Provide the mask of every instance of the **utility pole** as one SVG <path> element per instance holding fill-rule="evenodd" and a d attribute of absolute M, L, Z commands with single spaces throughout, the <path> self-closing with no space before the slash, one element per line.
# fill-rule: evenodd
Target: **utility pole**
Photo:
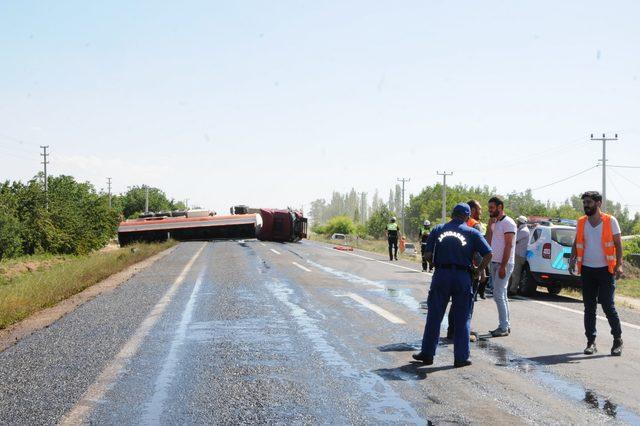
<path fill-rule="evenodd" d="M 44 168 L 44 183 L 45 201 L 45 205 L 48 210 L 48 184 L 47 165 L 50 162 L 46 160 L 48 156 L 47 150 L 50 146 L 41 146 L 39 147 L 43 149 L 43 153 L 39 154 L 43 157 L 43 160 L 41 164 L 43 164 Z"/>
<path fill-rule="evenodd" d="M 144 185 L 145 189 L 145 214 L 149 212 L 149 189 L 147 185 Z"/>
<path fill-rule="evenodd" d="M 405 196 L 404 198 L 405 190 L 405 182 L 410 182 L 410 178 L 398 178 L 397 180 L 398 182 L 402 182 L 402 204 L 401 208 L 402 222 L 402 235 L 406 235 L 405 232 Z"/>
<path fill-rule="evenodd" d="M 591 141 L 602 141 L 603 152 L 601 162 L 602 160 L 602 210 L 606 212 L 606 200 L 607 202 L 606 193 L 606 141 L 617 141 L 618 137 L 617 132 L 613 138 L 607 138 L 605 134 L 603 133 L 601 138 L 594 138 L 594 134 L 591 134 Z"/>
<path fill-rule="evenodd" d="M 108 193 L 108 202 L 109 208 L 112 208 L 112 203 L 111 186 L 111 182 L 112 178 L 111 177 L 107 177 Z"/>
<path fill-rule="evenodd" d="M 185 198 L 185 209 L 188 210 L 189 210 L 189 206 L 188 205 L 189 201 L 188 197 L 186 200 Z"/>
<path fill-rule="evenodd" d="M 445 171 L 441 172 L 443 173 L 437 172 L 437 175 L 443 176 L 443 180 L 442 199 L 442 223 L 446 222 L 446 181 L 447 176 L 449 176 L 453 175 L 453 171 L 449 173 Z"/>

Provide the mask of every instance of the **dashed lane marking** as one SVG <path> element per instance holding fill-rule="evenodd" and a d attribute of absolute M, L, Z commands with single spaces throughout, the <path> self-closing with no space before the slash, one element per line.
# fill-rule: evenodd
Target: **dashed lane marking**
<path fill-rule="evenodd" d="M 379 306 L 372 303 L 366 299 L 354 293 L 349 293 L 345 296 L 350 298 L 358 303 L 374 312 L 392 323 L 397 324 L 406 324 L 405 321 Z"/>
<path fill-rule="evenodd" d="M 271 249 L 269 250 L 276 254 L 280 255 L 281 253 L 274 249 Z"/>
<path fill-rule="evenodd" d="M 261 242 L 260 243 L 261 245 L 265 247 L 267 246 L 265 243 Z"/>
<path fill-rule="evenodd" d="M 131 337 L 114 358 L 104 369 L 93 384 L 91 384 L 85 393 L 69 412 L 61 420 L 59 425 L 76 425 L 85 423 L 86 417 L 103 398 L 108 390 L 131 358 L 136 355 L 144 339 L 152 328 L 157 322 L 171 301 L 178 288 L 182 285 L 193 265 L 206 246 L 205 242 L 189 261 L 167 291 Z"/>
<path fill-rule="evenodd" d="M 319 246 L 327 250 L 334 252 L 357 257 L 364 259 L 373 261 L 391 266 L 399 268 L 416 272 L 424 272 L 424 271 L 419 270 L 411 268 L 381 260 L 364 256 L 354 253 L 342 251 L 335 250 L 335 249 L 322 246 Z M 425 272 L 428 275 L 434 275 L 429 272 Z"/>
<path fill-rule="evenodd" d="M 292 264 L 301 269 L 307 272 L 311 272 L 311 270 L 301 265 L 294 261 L 293 263 L 292 261 Z"/>

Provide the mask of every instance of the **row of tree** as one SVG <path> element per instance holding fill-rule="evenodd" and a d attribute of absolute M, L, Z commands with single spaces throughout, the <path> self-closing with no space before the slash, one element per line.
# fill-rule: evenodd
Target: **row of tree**
<path fill-rule="evenodd" d="M 145 208 L 146 187 L 132 187 L 125 193 L 111 197 L 111 207 L 109 207 L 109 195 L 103 192 L 98 192 L 92 184 L 85 182 L 77 182 L 72 176 L 48 176 L 48 188 L 45 194 L 42 174 L 27 182 L 0 182 L 0 259 L 35 253 L 70 254 L 84 254 L 103 247 L 115 234 L 119 221 L 124 218 L 134 217 Z M 163 192 L 156 188 L 149 188 L 149 211 L 165 211 L 185 208 L 183 203 L 169 200 Z"/>
<path fill-rule="evenodd" d="M 314 201 L 310 212 L 314 231 L 323 231 L 322 226 L 335 217 L 346 217 L 352 219 L 354 223 L 363 223 L 366 234 L 374 238 L 384 237 L 385 228 L 391 216 L 397 216 L 399 220 L 402 209 L 401 188 L 397 185 L 395 191 L 391 189 L 388 203 L 382 202 L 376 191 L 370 206 L 362 203 L 357 207 L 368 214 L 366 221 L 355 214 L 356 210 L 353 204 L 349 204 L 345 201 L 353 199 L 350 194 L 357 194 L 353 188 L 350 193 L 344 194 L 335 191 L 329 204 L 323 199 Z M 583 215 L 582 204 L 579 195 L 574 195 L 559 204 L 539 201 L 535 199 L 531 191 L 529 190 L 520 193 L 514 192 L 503 196 L 506 213 L 513 217 L 521 215 L 554 218 L 576 219 Z M 405 210 L 405 232 L 411 238 L 416 238 L 420 227 L 425 219 L 437 224 L 441 221 L 442 207 L 442 184 L 425 187 L 418 195 L 410 195 Z M 447 188 L 447 200 L 446 211 L 448 215 L 456 203 L 478 200 L 483 208 L 483 220 L 488 221 L 487 205 L 489 199 L 498 193 L 495 188 L 458 185 Z M 640 234 L 640 215 L 630 216 L 628 210 L 618 203 L 608 200 L 606 210 L 618 219 L 623 235 Z"/>

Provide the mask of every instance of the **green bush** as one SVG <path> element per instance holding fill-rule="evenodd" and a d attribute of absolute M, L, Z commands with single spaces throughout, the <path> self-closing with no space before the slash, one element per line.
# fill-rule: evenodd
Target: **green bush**
<path fill-rule="evenodd" d="M 384 204 L 379 210 L 373 212 L 366 225 L 367 234 L 372 236 L 377 239 L 381 238 L 385 235 L 386 227 L 390 219 L 394 215 Z"/>
<path fill-rule="evenodd" d="M 357 237 L 365 239 L 368 235 L 368 233 L 366 225 L 362 224 L 359 224 L 355 225 L 355 230 L 354 232 Z"/>
<path fill-rule="evenodd" d="M 19 221 L 13 216 L 6 213 L 7 212 L 0 211 L 0 259 L 18 256 L 22 253 L 22 246 L 21 229 Z"/>
<path fill-rule="evenodd" d="M 318 223 L 316 223 L 312 226 L 311 230 L 313 233 L 318 234 L 327 234 L 327 231 L 326 226 L 323 226 Z"/>
<path fill-rule="evenodd" d="M 640 254 L 640 237 L 638 237 L 633 239 L 629 240 L 623 242 L 623 254 L 625 259 L 628 259 L 629 254 Z"/>
<path fill-rule="evenodd" d="M 343 216 L 336 216 L 329 220 L 325 226 L 326 234 L 340 233 L 343 234 L 353 234 L 355 230 L 355 226 L 350 218 Z"/>

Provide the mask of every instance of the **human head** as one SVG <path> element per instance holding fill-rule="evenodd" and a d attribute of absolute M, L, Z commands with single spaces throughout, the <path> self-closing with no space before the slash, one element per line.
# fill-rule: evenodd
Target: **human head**
<path fill-rule="evenodd" d="M 451 217 L 453 218 L 451 219 L 456 219 L 464 221 L 467 221 L 470 215 L 470 208 L 468 204 L 464 203 L 458 203 L 453 209 Z"/>
<path fill-rule="evenodd" d="M 392 223 L 395 222 L 396 222 L 396 217 L 394 216 L 395 217 L 391 217 L 391 219 L 390 219 Z"/>
<path fill-rule="evenodd" d="M 470 200 L 466 203 L 470 206 L 471 212 L 470 216 L 474 219 L 479 221 L 481 219 L 482 209 L 480 203 L 476 200 Z"/>
<path fill-rule="evenodd" d="M 525 215 L 520 215 L 516 220 L 519 226 L 520 225 L 525 225 L 528 221 L 527 217 L 523 216 Z"/>
<path fill-rule="evenodd" d="M 425 220 L 423 224 L 425 228 L 429 228 L 430 226 L 431 225 L 429 220 Z"/>
<path fill-rule="evenodd" d="M 502 199 L 496 196 L 493 197 L 488 200 L 488 208 L 490 216 L 490 217 L 494 218 L 498 218 L 502 216 L 504 208 L 504 203 Z"/>
<path fill-rule="evenodd" d="M 602 196 L 599 192 L 595 191 L 588 191 L 583 193 L 581 197 L 583 203 L 583 207 L 584 211 L 587 216 L 591 216 L 598 212 L 601 208 L 602 204 Z"/>

